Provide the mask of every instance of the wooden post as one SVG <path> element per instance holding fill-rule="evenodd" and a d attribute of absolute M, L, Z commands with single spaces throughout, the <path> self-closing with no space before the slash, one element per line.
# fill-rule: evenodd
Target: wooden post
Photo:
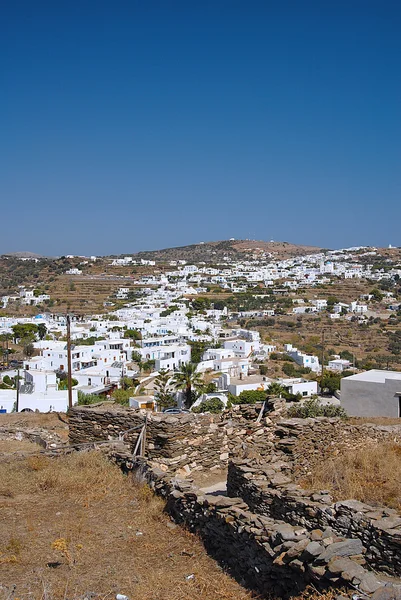
<path fill-rule="evenodd" d="M 70 317 L 68 314 L 66 318 L 67 326 L 67 365 L 68 371 L 67 375 L 68 379 L 68 405 L 71 409 L 73 405 L 72 398 L 72 371 L 71 348 L 70 324 Z"/>

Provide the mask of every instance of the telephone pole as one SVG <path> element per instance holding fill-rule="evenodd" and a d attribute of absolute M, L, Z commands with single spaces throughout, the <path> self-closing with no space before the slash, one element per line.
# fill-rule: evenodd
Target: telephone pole
<path fill-rule="evenodd" d="M 17 369 L 16 384 L 16 411 L 18 414 L 19 410 L 19 375 L 20 371 L 21 370 Z"/>
<path fill-rule="evenodd" d="M 321 373 L 322 379 L 324 374 L 324 369 L 325 343 L 325 332 L 323 328 L 322 332 L 321 345 L 321 360 L 322 364 L 321 369 Z"/>
<path fill-rule="evenodd" d="M 67 328 L 67 365 L 68 371 L 67 375 L 68 379 L 68 405 L 71 409 L 73 405 L 72 398 L 72 371 L 71 350 L 71 346 L 70 323 L 70 315 L 67 314 L 66 318 Z"/>

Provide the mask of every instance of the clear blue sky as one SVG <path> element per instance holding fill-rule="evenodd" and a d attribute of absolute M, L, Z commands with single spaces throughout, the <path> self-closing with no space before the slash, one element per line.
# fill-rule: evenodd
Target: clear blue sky
<path fill-rule="evenodd" d="M 161 0 L 67 1 L 4 1 L 0 9 L 0 173 L 1 221 L 0 252 L 28 250 L 49 255 L 125 253 L 232 237 L 290 241 L 331 247 L 401 244 L 401 4 L 400 0 L 188 1 Z"/>

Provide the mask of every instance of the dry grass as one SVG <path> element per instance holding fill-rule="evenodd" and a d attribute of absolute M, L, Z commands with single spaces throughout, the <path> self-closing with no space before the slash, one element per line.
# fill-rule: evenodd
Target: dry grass
<path fill-rule="evenodd" d="M 339 456 L 317 464 L 313 466 L 310 475 L 300 481 L 301 486 L 314 490 L 329 489 L 335 500 L 354 499 L 373 505 L 384 505 L 401 511 L 401 446 L 394 443 L 373 443 L 362 448 L 344 450 Z"/>
<path fill-rule="evenodd" d="M 23 412 L 25 413 L 18 413 L 0 414 L 0 430 L 14 430 L 19 429 L 23 430 L 40 428 L 52 433 L 56 434 L 64 441 L 68 441 L 68 418 L 66 414 L 62 412 L 59 416 L 57 412 L 45 413 Z"/>
<path fill-rule="evenodd" d="M 27 440 L 19 440 L 9 439 L 1 440 L 0 438 L 0 454 L 10 454 L 18 452 L 29 452 L 29 453 L 38 451 L 38 445 L 34 443 Z"/>
<path fill-rule="evenodd" d="M 371 423 L 377 425 L 389 426 L 394 425 L 401 425 L 401 418 L 385 417 L 349 417 L 346 422 L 353 425 L 358 425 Z"/>
<path fill-rule="evenodd" d="M 207 554 L 197 537 L 172 524 L 163 511 L 163 502 L 152 494 L 148 488 L 136 484 L 98 452 L 88 452 L 52 459 L 39 455 L 17 460 L 9 459 L 0 464 L 0 599 L 18 598 L 22 600 L 73 600 L 93 592 L 92 600 L 109 600 L 119 593 L 141 600 L 192 600 L 197 597 L 206 600 L 245 600 L 251 598 L 250 594 L 226 574 L 219 567 Z"/>

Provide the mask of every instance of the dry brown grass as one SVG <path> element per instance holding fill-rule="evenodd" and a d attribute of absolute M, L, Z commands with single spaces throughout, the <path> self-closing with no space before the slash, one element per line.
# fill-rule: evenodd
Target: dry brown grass
<path fill-rule="evenodd" d="M 401 425 L 401 418 L 385 417 L 350 417 L 347 419 L 347 423 L 355 425 L 358 425 L 371 423 L 377 425 L 391 426 L 392 425 Z"/>
<path fill-rule="evenodd" d="M 401 446 L 393 443 L 373 443 L 362 448 L 345 450 L 338 456 L 329 460 L 321 462 L 313 466 L 311 473 L 300 481 L 301 486 L 314 490 L 329 489 L 335 500 L 355 499 L 372 505 L 384 505 L 401 511 Z"/>
<path fill-rule="evenodd" d="M 27 440 L 17 440 L 11 439 L 1 440 L 0 438 L 0 454 L 10 454 L 18 452 L 29 452 L 29 453 L 38 451 L 38 445 L 34 443 Z"/>
<path fill-rule="evenodd" d="M 138 600 L 192 600 L 197 597 L 206 600 L 246 600 L 252 596 L 220 569 L 208 555 L 197 537 L 174 525 L 163 512 L 164 502 L 152 494 L 149 488 L 136 484 L 98 452 L 78 453 L 55 459 L 37 455 L 20 460 L 10 459 L 0 464 L 0 600 L 9 599 L 12 586 L 16 586 L 12 597 L 22 600 L 73 600 L 89 592 L 95 593 L 91 600 L 110 599 L 121 593 Z"/>
<path fill-rule="evenodd" d="M 68 418 L 66 414 L 62 413 L 59 416 L 57 412 L 45 413 L 23 412 L 25 413 L 16 413 L 0 414 L 0 429 L 30 429 L 41 428 L 46 430 L 51 433 L 56 433 L 62 440 L 67 441 L 68 439 Z"/>

